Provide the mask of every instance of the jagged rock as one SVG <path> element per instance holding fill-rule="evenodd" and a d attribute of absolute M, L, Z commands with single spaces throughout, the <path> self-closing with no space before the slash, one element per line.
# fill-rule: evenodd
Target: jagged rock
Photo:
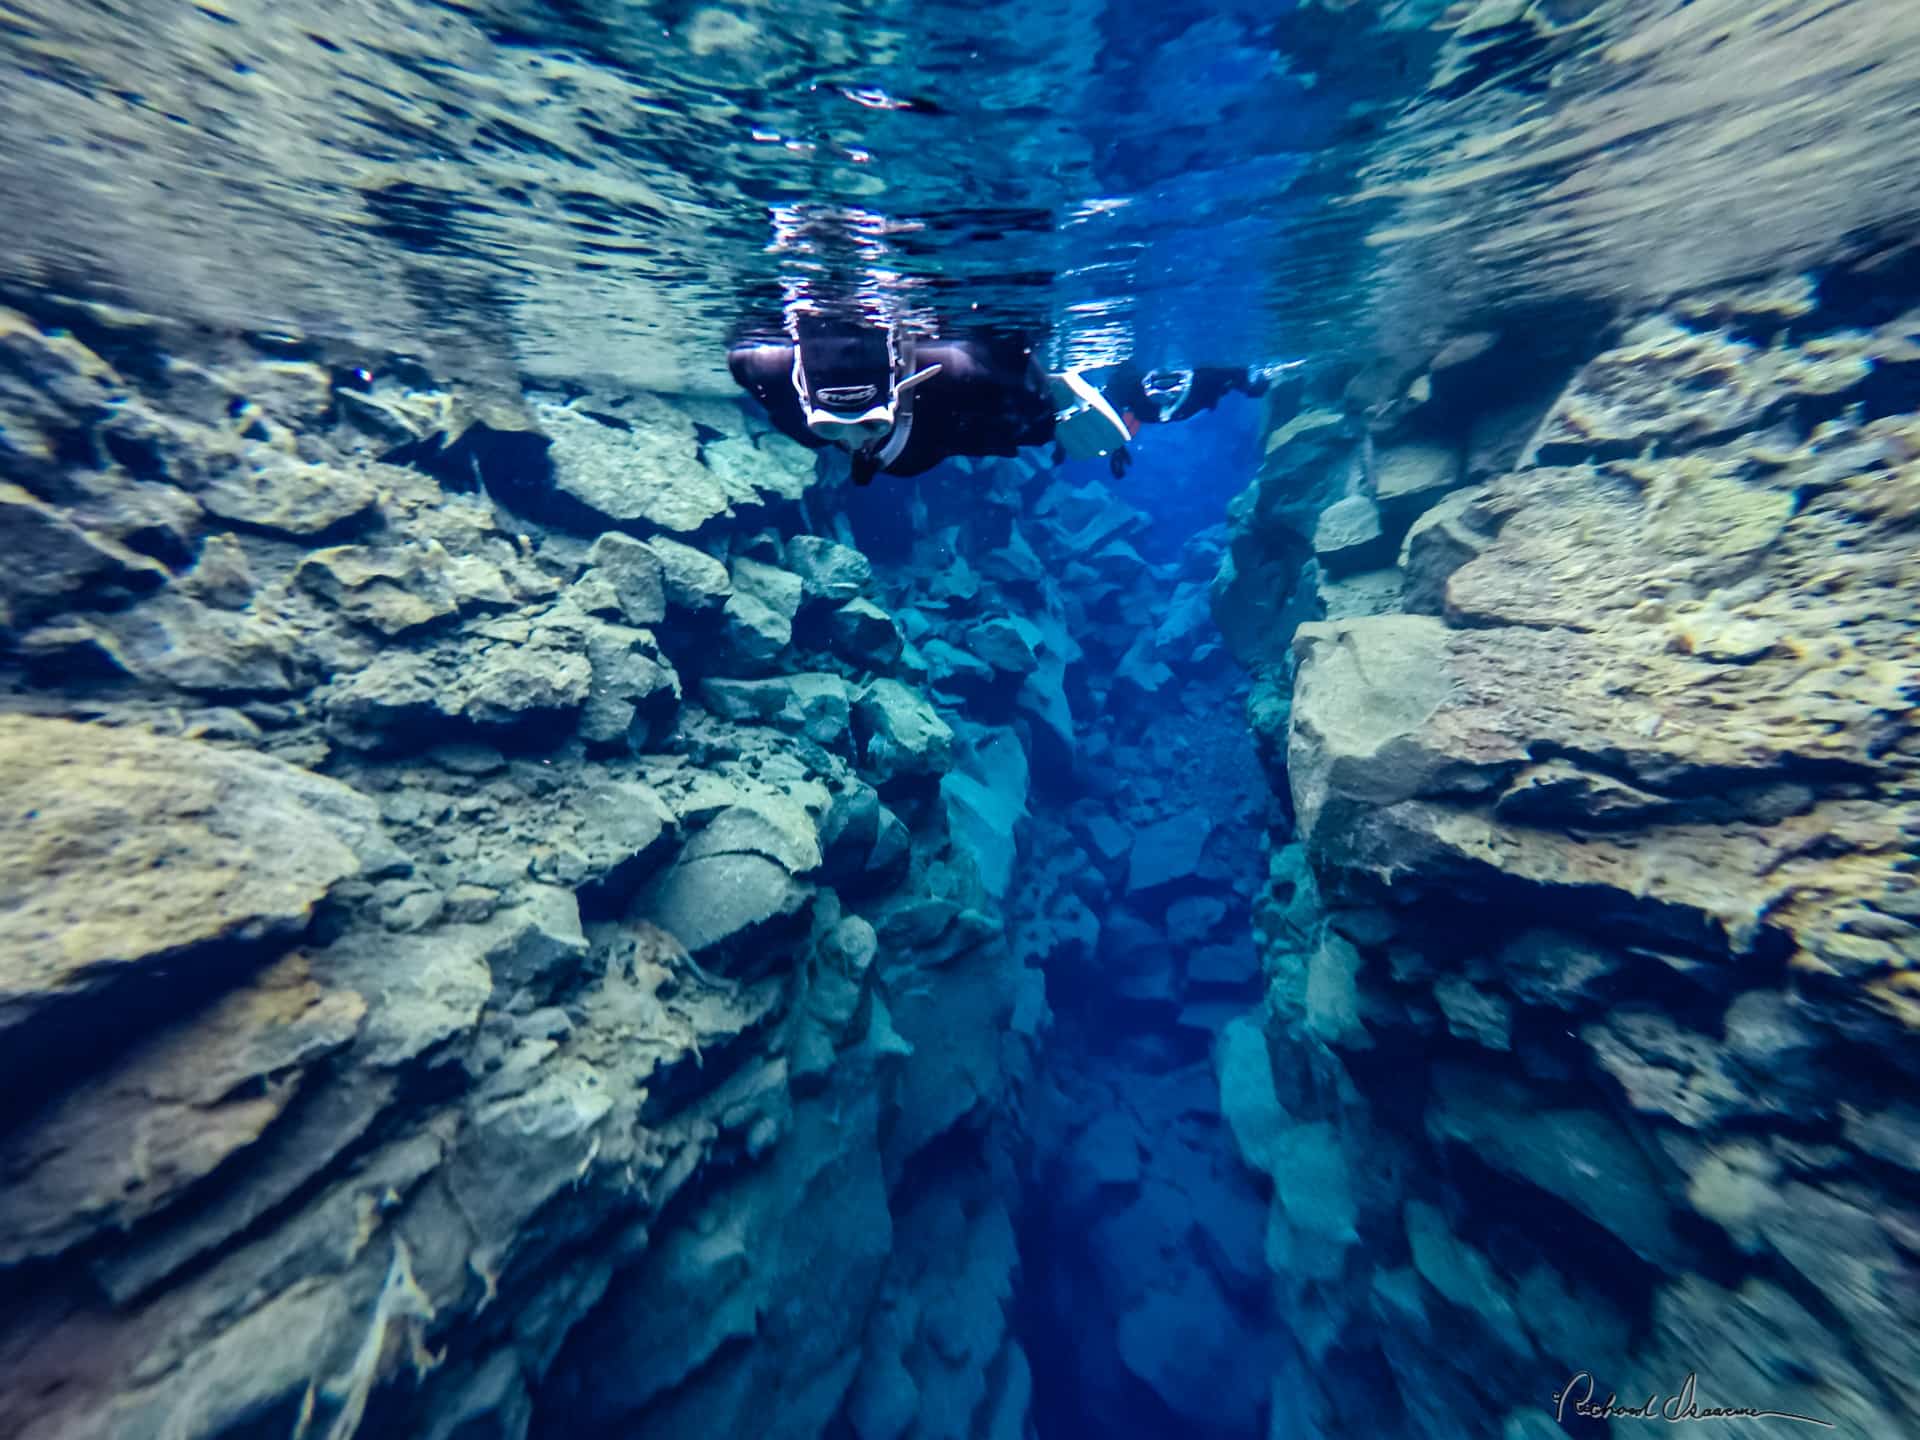
<path fill-rule="evenodd" d="M 736 589 L 725 602 L 722 638 L 727 660 L 742 671 L 755 672 L 769 670 L 792 639 L 792 621 L 754 594 Z"/>
<path fill-rule="evenodd" d="M 883 804 L 878 810 L 876 835 L 864 868 L 864 875 L 874 885 L 882 888 L 899 884 L 912 862 L 911 834 L 906 825 L 894 811 Z"/>
<path fill-rule="evenodd" d="M 699 441 L 691 423 L 677 421 L 664 401 L 650 406 L 645 423 L 617 430 L 568 405 L 542 403 L 533 407 L 541 429 L 549 441 L 555 492 L 614 526 L 637 525 L 677 533 L 691 532 L 731 511 L 727 490 L 717 475 L 701 462 Z"/>
<path fill-rule="evenodd" d="M 1575 463 L 1589 455 L 1599 458 L 1642 453 L 1655 442 L 1669 450 L 1705 442 L 1717 436 L 1759 427 L 1770 409 L 1802 396 L 1839 394 L 1859 384 L 1872 363 L 1866 354 L 1829 346 L 1766 357 L 1764 370 L 1756 365 L 1764 351 L 1722 335 L 1702 334 L 1660 316 L 1636 326 L 1619 346 L 1593 358 L 1541 426 L 1535 453 L 1548 463 Z"/>
<path fill-rule="evenodd" d="M 1184 879 L 1197 873 L 1202 853 L 1214 829 L 1214 821 L 1202 811 L 1196 809 L 1185 811 L 1135 831 L 1131 841 L 1127 887 L 1130 892 L 1138 892 Z"/>
<path fill-rule="evenodd" d="M 613 532 L 601 535 L 589 551 L 588 560 L 592 568 L 588 578 L 598 577 L 611 586 L 622 616 L 629 625 L 644 627 L 662 622 L 666 617 L 666 595 L 662 563 L 653 549 L 629 536 Z"/>
<path fill-rule="evenodd" d="M 178 582 L 181 592 L 198 601 L 216 608 L 238 610 L 253 602 L 256 586 L 244 548 L 231 534 L 216 533 L 205 538 L 193 569 Z"/>
<path fill-rule="evenodd" d="M 827 631 L 830 645 L 835 653 L 852 663 L 868 669 L 888 669 L 899 659 L 903 648 L 902 636 L 892 616 L 878 606 L 862 598 L 856 598 L 832 610 L 827 617 Z"/>
<path fill-rule="evenodd" d="M 1365 495 L 1348 495 L 1321 511 L 1313 532 L 1313 553 L 1328 574 L 1337 577 L 1376 568 L 1390 561 L 1394 553 L 1390 537 L 1384 529 L 1378 507 Z"/>
<path fill-rule="evenodd" d="M 803 875 L 819 869 L 823 862 L 820 826 L 808 811 L 794 800 L 777 794 L 741 794 L 739 801 L 717 812 L 688 840 L 681 853 L 684 861 L 722 854 L 756 854 L 777 861 L 792 874 Z"/>
<path fill-rule="evenodd" d="M 1155 640 L 1151 633 L 1143 631 L 1134 640 L 1116 666 L 1114 672 L 1116 684 L 1124 683 L 1131 686 L 1143 695 L 1153 696 L 1173 681 L 1172 669 L 1154 655 Z"/>
<path fill-rule="evenodd" d="M 572 884 L 604 911 L 614 910 L 671 851 L 676 824 L 675 815 L 651 788 L 636 781 L 606 780 L 572 800 L 569 807 L 573 817 L 568 842 L 584 863 Z M 537 856 L 534 869 L 539 874 L 541 867 Z"/>
<path fill-rule="evenodd" d="M 124 394 L 124 383 L 107 362 L 70 333 L 47 333 L 26 316 L 11 309 L 0 309 L 0 423 L 0 451 L 26 462 L 50 462 L 56 459 L 60 435 L 107 417 L 114 400 Z"/>
<path fill-rule="evenodd" d="M 1276 1093 L 1271 1054 L 1264 1033 L 1256 1017 L 1244 1016 L 1224 1028 L 1216 1053 L 1223 1115 L 1238 1151 L 1250 1168 L 1270 1174 L 1289 1121 Z"/>
<path fill-rule="evenodd" d="M 806 598 L 839 604 L 858 597 L 872 581 L 872 567 L 866 556 L 857 550 L 813 535 L 798 535 L 789 540 L 786 549 L 786 563 L 800 577 Z"/>
<path fill-rule="evenodd" d="M 0 625 L 17 628 L 66 607 L 111 604 L 154 590 L 170 578 L 164 566 L 111 540 L 88 533 L 17 485 L 0 481 L 0 532 L 13 559 L 0 576 Z"/>
<path fill-rule="evenodd" d="M 52 664 L 77 656 L 127 675 L 184 690 L 216 694 L 285 694 L 305 688 L 295 668 L 296 645 L 287 627 L 250 614 L 211 609 L 182 593 L 167 591 L 125 611 L 97 617 L 77 617 L 32 631 L 21 646 L 29 657 Z"/>
<path fill-rule="evenodd" d="M 1041 637 L 1030 622 L 1004 614 L 980 622 L 966 635 L 966 646 L 974 655 L 994 668 L 1016 676 L 1032 673 L 1039 664 Z"/>
<path fill-rule="evenodd" d="M 1760 1114 L 1787 1106 L 1787 1098 L 1751 1094 L 1714 1039 L 1683 1028 L 1661 1012 L 1625 1008 L 1609 1014 L 1605 1020 L 1585 1027 L 1580 1034 L 1601 1068 L 1619 1084 L 1634 1109 L 1662 1114 L 1691 1129 L 1705 1129 L 1722 1123 L 1730 1116 Z"/>
<path fill-rule="evenodd" d="M 1673 800 L 1608 777 L 1585 771 L 1567 761 L 1553 760 L 1523 770 L 1495 802 L 1495 814 L 1503 818 L 1538 824 L 1615 825 L 1647 820 L 1674 807 Z"/>
<path fill-rule="evenodd" d="M 612 625 L 597 625 L 586 633 L 587 654 L 591 670 L 591 687 L 580 717 L 579 734 L 591 744 L 623 742 L 635 751 L 641 750 L 670 731 L 682 696 L 677 672 L 655 650 L 648 632 Z"/>
<path fill-rule="evenodd" d="M 1615 778 L 1659 794 L 1703 782 L 1719 788 L 1765 784 L 1798 771 L 1865 755 L 1866 717 L 1894 703 L 1876 680 L 1787 700 L 1754 667 L 1715 673 L 1712 689 L 1681 705 L 1657 699 L 1681 662 L 1619 650 L 1591 634 L 1451 629 L 1434 620 L 1409 615 L 1302 627 L 1296 642 L 1306 660 L 1295 688 L 1290 765 L 1302 826 L 1318 854 L 1356 857 L 1365 850 L 1439 874 L 1449 865 L 1471 870 L 1489 844 L 1512 844 L 1500 867 L 1515 880 L 1548 887 L 1577 885 L 1584 875 L 1622 895 L 1622 904 L 1664 908 L 1674 934 L 1712 934 L 1715 944 L 1744 949 L 1784 878 L 1771 870 L 1769 842 L 1749 827 L 1702 824 L 1669 826 L 1670 862 L 1655 868 L 1642 890 L 1618 885 L 1622 850 L 1638 848 L 1598 836 L 1571 848 L 1551 833 L 1503 821 L 1471 806 L 1471 798 L 1503 787 L 1536 750 L 1609 755 Z M 1773 817 L 1773 835 L 1848 828 L 1859 819 L 1842 806 Z M 1731 733 L 1720 718 L 1737 696 L 1748 722 Z M 1378 688 L 1362 676 L 1390 677 Z"/>
<path fill-rule="evenodd" d="M 919 693 L 892 679 L 879 679 L 869 684 L 860 694 L 852 714 L 865 765 L 881 784 L 908 777 L 937 777 L 952 768 L 954 756 L 954 732 Z"/>
<path fill-rule="evenodd" d="M 715 473 L 729 498 L 739 505 L 764 505 L 777 500 L 794 501 L 801 499 L 815 478 L 815 462 L 812 453 L 785 435 L 774 433 L 751 437 L 732 437 L 703 445 L 702 454 L 707 466 Z"/>
<path fill-rule="evenodd" d="M 985 563 L 992 568 L 997 577 L 1031 584 L 1040 580 L 1045 575 L 1045 566 L 1018 524 L 1009 525 L 1009 540 L 1005 546 L 989 553 Z"/>
<path fill-rule="evenodd" d="M 1226 918 L 1227 908 L 1224 902 L 1212 896 L 1192 896 L 1177 901 L 1168 907 L 1166 921 L 1169 938 L 1178 946 L 1194 946 L 1206 938 Z"/>
<path fill-rule="evenodd" d="M 855 782 L 834 795 L 827 813 L 820 822 L 819 837 L 823 853 L 824 879 L 831 884 L 840 884 L 857 875 L 865 868 L 880 836 L 883 811 L 877 792 L 863 783 Z"/>
<path fill-rule="evenodd" d="M 1316 590 L 1325 619 L 1334 620 L 1399 613 L 1408 608 L 1405 602 L 1406 577 L 1399 568 L 1391 566 L 1336 578 L 1322 572 L 1318 576 Z"/>
<path fill-rule="evenodd" d="M 1572 1010 L 1601 1004 L 1606 979 L 1621 967 L 1622 957 L 1576 934 L 1548 929 L 1529 929 L 1504 945 L 1495 963 L 1503 984 L 1523 1003 Z"/>
<path fill-rule="evenodd" d="M 1358 976 L 1364 960 L 1356 947 L 1342 936 L 1330 931 L 1322 935 L 1308 960 L 1303 1019 L 1309 1034 L 1330 1048 L 1358 1051 L 1372 1048 L 1373 1038 L 1362 1021 Z"/>
<path fill-rule="evenodd" d="M 1446 976 L 1436 983 L 1434 993 L 1452 1034 L 1498 1051 L 1510 1050 L 1512 1045 L 1512 1008 L 1502 996 L 1478 989 L 1461 976 Z"/>
<path fill-rule="evenodd" d="M 934 686 L 944 689 L 977 689 L 991 684 L 996 676 L 993 668 L 973 655 L 942 639 L 928 640 L 923 649 L 929 680 Z"/>
<path fill-rule="evenodd" d="M 1161 655 L 1195 657 L 1203 636 L 1209 635 L 1213 627 L 1209 583 L 1202 581 L 1185 581 L 1176 588 L 1152 637 L 1153 649 Z"/>
<path fill-rule="evenodd" d="M 195 495 L 209 513 L 234 524 L 299 539 L 309 539 L 368 518 L 378 497 L 377 485 L 365 472 L 341 467 L 280 461 L 260 466 L 232 466 Z"/>
<path fill-rule="evenodd" d="M 701 682 L 701 698 L 714 713 L 732 721 L 769 723 L 802 734 L 824 746 L 837 747 L 848 732 L 851 719 L 851 686 L 840 676 L 823 673 L 800 673 L 759 680 L 709 678 Z"/>
<path fill-rule="evenodd" d="M 1417 1200 L 1407 1204 L 1405 1214 L 1408 1245 L 1418 1274 L 1452 1304 L 1482 1319 L 1497 1340 L 1513 1355 L 1525 1359 L 1533 1354 L 1534 1346 L 1515 1307 L 1514 1298 L 1486 1256 L 1461 1240 L 1451 1231 L 1439 1211 Z"/>
<path fill-rule="evenodd" d="M 531 733 L 578 713 L 592 695 L 593 671 L 580 628 L 536 627 L 516 620 L 482 627 L 424 652 L 384 651 L 362 670 L 333 686 L 326 699 L 330 732 L 347 744 L 368 749 L 403 747 L 443 738 L 446 720 L 506 734 Z"/>
<path fill-rule="evenodd" d="M 457 615 L 459 604 L 450 581 L 448 557 L 442 549 L 413 545 L 391 547 L 340 546 L 318 551 L 303 560 L 294 574 L 304 588 L 337 606 L 346 616 L 393 638 L 437 624 Z"/>
<path fill-rule="evenodd" d="M 664 590 L 667 600 L 674 606 L 697 613 L 720 608 L 732 593 L 732 580 L 726 566 L 703 551 L 662 536 L 655 536 L 645 542 L 661 563 Z"/>
<path fill-rule="evenodd" d="M 1658 1174 L 1618 1124 L 1599 1111 L 1544 1108 L 1522 1085 L 1478 1071 L 1446 1063 L 1434 1068 L 1435 1092 L 1428 1109 L 1427 1128 L 1432 1137 L 1469 1146 L 1490 1167 L 1536 1186 L 1589 1217 L 1650 1262 L 1671 1266 L 1683 1253 L 1670 1225 L 1668 1204 Z"/>
<path fill-rule="evenodd" d="M 1065 663 L 1060 657 L 1044 656 L 1041 665 L 1023 679 L 1016 700 L 1018 708 L 1036 723 L 1036 762 L 1044 767 L 1061 766 L 1067 773 L 1072 771 L 1077 750 L 1076 720 L 1065 687 Z"/>
<path fill-rule="evenodd" d="M 0 717 L 0 791 L 9 797 L 0 844 L 0 930 L 0 1036 L 7 1038 L 9 1071 L 58 1039 L 56 1034 L 125 986 L 148 986 L 164 1007 L 165 976 L 182 967 L 202 987 L 244 961 L 245 948 L 297 932 L 332 885 L 362 869 L 394 863 L 373 802 L 342 785 L 261 756 L 59 720 Z"/>
<path fill-rule="evenodd" d="M 1108 862 L 1115 861 L 1128 854 L 1133 844 L 1133 833 L 1110 815 L 1097 813 L 1086 824 L 1087 838 L 1097 854 Z"/>
<path fill-rule="evenodd" d="M 803 586 L 800 576 L 776 565 L 737 554 L 731 564 L 731 582 L 735 595 L 751 595 L 790 623 L 798 614 L 803 596 Z"/>
<path fill-rule="evenodd" d="M 1034 513 L 1060 551 L 1070 555 L 1087 557 L 1114 539 L 1143 527 L 1148 521 L 1144 513 L 1118 500 L 1105 485 L 1093 481 L 1074 487 L 1057 480 L 1043 495 Z"/>

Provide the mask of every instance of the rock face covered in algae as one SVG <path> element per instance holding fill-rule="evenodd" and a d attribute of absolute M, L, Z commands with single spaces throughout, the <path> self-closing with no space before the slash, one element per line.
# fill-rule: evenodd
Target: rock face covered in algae
<path fill-rule="evenodd" d="M 1701 1401 L 1820 1416 L 1857 1435 L 1913 1434 L 1920 1136 L 1912 1046 L 1920 936 L 1920 309 L 1855 313 L 1808 282 L 1696 300 L 1624 328 L 1587 358 L 1514 364 L 1525 337 L 1414 382 L 1410 400 L 1286 433 L 1239 510 L 1236 555 L 1295 558 L 1347 532 L 1282 508 L 1317 489 L 1329 511 L 1373 509 L 1398 560 L 1356 573 L 1338 544 L 1277 595 L 1230 573 L 1216 590 L 1226 629 L 1254 632 L 1235 606 L 1319 616 L 1250 656 L 1265 676 L 1251 713 L 1290 790 L 1296 821 L 1277 831 L 1260 919 L 1268 1009 L 1231 1027 L 1220 1054 L 1225 1106 L 1244 1157 L 1272 1178 L 1270 1261 L 1302 1360 L 1288 1391 L 1330 1433 L 1462 1437 L 1538 1434 L 1553 1395 L 1583 1370 L 1622 1395 L 1671 1394 L 1697 1371 Z M 1394 519 L 1382 488 L 1409 450 L 1447 449 L 1452 489 Z M 1525 440 L 1507 456 L 1488 443 L 1518 417 Z"/>
<path fill-rule="evenodd" d="M 1158 1136 L 1218 1115 L 1208 1042 L 1257 992 L 1249 930 L 1260 792 L 1234 694 L 1245 683 L 1206 623 L 1220 534 L 1152 563 L 1135 548 L 1149 521 L 1106 489 L 1024 460 L 968 467 L 966 486 L 896 497 L 916 519 L 907 551 L 869 559 L 815 460 L 727 403 L 619 393 L 527 399 L 538 433 L 461 424 L 466 398 L 411 363 L 176 332 L 152 318 L 50 300 L 35 314 L 0 312 L 0 524 L 21 561 L 0 571 L 0 1093 L 0 1432 L 25 1437 L 518 1436 L 573 1433 L 1018 1437 L 1035 1387 L 1013 1325 L 1023 1175 L 1048 1187 L 1043 1221 L 1062 1252 L 1035 1276 L 1074 1354 L 1097 1357 L 1065 1392 L 1111 1418 L 1149 1404 L 1205 1419 L 1261 1317 L 1258 1194 L 1212 1124 L 1167 1145 Z M 1042 1085 L 1032 1073 L 1050 1018 L 1042 967 L 1124 1013 L 1137 1065 L 1104 1070 L 1092 1051 Z M 1167 1256 L 1161 1269 L 1097 1263 L 1080 1230 Z M 1204 1345 L 1166 1345 L 1191 1314 L 1215 1323 Z M 1250 1418 L 1265 1392 L 1241 1379 L 1235 1416 Z"/>
<path fill-rule="evenodd" d="M 921 1390 L 954 1399 L 926 1434 L 1018 1435 L 1027 1371 L 1004 1314 L 1014 1262 L 999 1115 L 1045 1013 L 1036 980 L 1009 948 L 976 851 L 1013 840 L 1026 771 L 976 774 L 954 826 L 941 780 L 970 769 L 980 733 L 930 701 L 862 555 L 803 529 L 796 501 L 818 481 L 814 459 L 726 404 L 599 396 L 600 421 L 536 397 L 550 446 L 481 427 L 465 452 L 445 448 L 454 398 L 403 365 L 360 380 L 322 355 L 185 343 L 144 318 L 85 308 L 0 316 L 0 463 L 4 463 L 6 714 L 0 718 L 0 1287 L 0 1429 L 13 1436 L 510 1435 L 573 1419 L 736 1434 L 779 1402 L 784 1434 L 818 1435 L 853 1392 L 910 1416 Z M 955 1181 L 938 1200 L 907 1195 L 901 1177 L 937 1142 Z M 571 532 L 521 520 L 474 486 L 482 470 L 533 508 L 583 523 Z M 915 1339 L 930 1308 L 957 1339 L 938 1351 Z M 387 460 L 411 448 L 441 476 Z"/>

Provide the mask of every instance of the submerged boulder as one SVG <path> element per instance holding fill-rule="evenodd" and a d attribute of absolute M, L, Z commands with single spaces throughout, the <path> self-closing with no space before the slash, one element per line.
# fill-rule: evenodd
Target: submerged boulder
<path fill-rule="evenodd" d="M 607 533 L 596 540 L 589 553 L 590 576 L 597 576 L 609 584 L 615 596 L 622 616 L 628 624 L 639 626 L 658 624 L 666 618 L 666 597 L 662 563 L 653 549 L 632 537 L 617 533 Z"/>
<path fill-rule="evenodd" d="M 921 694 L 892 679 L 879 679 L 866 686 L 854 708 L 854 720 L 866 767 L 882 784 L 902 778 L 937 777 L 952 768 L 954 756 L 954 732 Z"/>
<path fill-rule="evenodd" d="M 449 575 L 449 558 L 442 549 L 413 545 L 393 547 L 341 546 L 315 552 L 301 563 L 295 576 L 306 589 L 337 606 L 348 617 L 393 638 L 446 621 L 458 613 L 459 603 Z"/>
<path fill-rule="evenodd" d="M 807 599 L 839 604 L 851 600 L 862 594 L 872 580 L 872 567 L 866 556 L 856 549 L 813 535 L 798 535 L 789 540 L 786 549 L 786 563 L 801 579 Z"/>
<path fill-rule="evenodd" d="M 762 673 L 770 669 L 792 640 L 792 620 L 756 594 L 736 589 L 724 604 L 722 637 L 722 664 L 740 673 Z"/>
<path fill-rule="evenodd" d="M 793 924 L 806 907 L 813 891 L 779 862 L 759 853 L 727 851 L 678 860 L 641 894 L 634 912 L 668 932 L 698 958 L 769 929 L 783 929 Z"/>
<path fill-rule="evenodd" d="M 973 627 L 966 635 L 966 647 L 975 657 L 997 670 L 1014 675 L 1027 675 L 1039 667 L 1040 632 L 1029 622 L 1003 616 L 986 620 Z"/>
<path fill-rule="evenodd" d="M 704 551 L 663 536 L 654 536 L 645 543 L 660 562 L 665 597 L 673 606 L 696 613 L 719 609 L 732 593 L 732 580 L 726 566 Z"/>
<path fill-rule="evenodd" d="M 885 610 L 863 598 L 855 598 L 835 608 L 827 617 L 827 631 L 830 644 L 835 653 L 852 663 L 870 669 L 887 669 L 901 657 L 903 640 L 898 624 Z"/>

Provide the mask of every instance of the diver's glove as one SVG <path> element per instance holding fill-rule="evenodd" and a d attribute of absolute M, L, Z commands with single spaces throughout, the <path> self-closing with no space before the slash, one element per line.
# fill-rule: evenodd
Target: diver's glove
<path fill-rule="evenodd" d="M 1132 462 L 1130 451 L 1123 445 L 1109 454 L 1109 466 L 1111 475 L 1117 480 L 1124 477 Z"/>

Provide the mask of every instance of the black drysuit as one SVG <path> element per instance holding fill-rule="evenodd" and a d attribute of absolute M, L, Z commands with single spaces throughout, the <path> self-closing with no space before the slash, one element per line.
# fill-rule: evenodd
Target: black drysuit
<path fill-rule="evenodd" d="M 885 471 L 911 477 L 957 455 L 1013 457 L 1020 447 L 1050 443 L 1056 417 L 1048 379 L 1028 346 L 1017 341 L 961 338 L 919 342 L 911 360 L 915 371 L 938 363 L 941 371 L 914 388 L 911 429 L 905 447 Z M 793 377 L 794 346 L 785 342 L 740 344 L 729 352 L 729 368 L 736 381 L 761 401 L 779 431 L 816 450 L 832 444 L 812 434 Z M 1134 432 L 1143 424 L 1190 417 L 1235 389 L 1257 395 L 1267 387 L 1234 369 L 1196 370 L 1188 396 L 1173 414 L 1164 417 L 1146 397 L 1138 370 L 1123 364 L 1111 377 L 1105 396 Z M 807 382 L 817 391 L 839 386 L 889 383 L 884 336 L 878 330 L 804 342 Z M 854 451 L 853 479 L 865 485 L 879 468 L 875 453 Z M 1117 473 L 1124 459 L 1123 450 L 1115 455 Z"/>

